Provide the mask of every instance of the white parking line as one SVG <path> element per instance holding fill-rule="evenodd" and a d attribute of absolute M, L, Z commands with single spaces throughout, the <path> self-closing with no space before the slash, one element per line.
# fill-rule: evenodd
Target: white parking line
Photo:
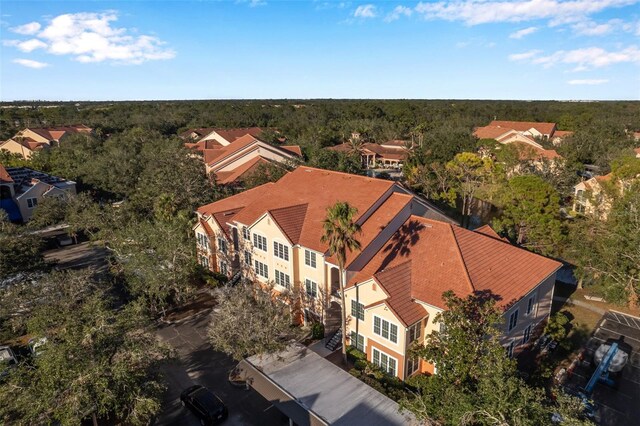
<path fill-rule="evenodd" d="M 616 335 L 621 335 L 620 333 L 606 328 L 601 326 L 596 330 L 596 334 L 600 329 L 607 331 Z M 634 340 L 638 342 L 640 342 L 640 339 L 635 338 L 631 337 L 625 335 L 625 340 L 628 339 Z"/>
<path fill-rule="evenodd" d="M 610 312 L 618 314 L 632 318 L 634 318 L 640 320 L 640 317 L 636 316 L 621 312 L 613 310 L 610 310 Z"/>

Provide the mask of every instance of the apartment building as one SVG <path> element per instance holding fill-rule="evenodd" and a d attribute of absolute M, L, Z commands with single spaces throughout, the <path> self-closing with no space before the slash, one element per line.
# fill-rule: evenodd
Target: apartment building
<path fill-rule="evenodd" d="M 556 271 L 561 267 L 559 263 L 513 246 L 486 227 L 474 232 L 461 228 L 434 207 L 394 182 L 306 167 L 299 167 L 274 183 L 269 183 L 197 209 L 198 221 L 195 227 L 199 261 L 203 266 L 231 277 L 243 277 L 260 283 L 272 285 L 276 293 L 298 292 L 311 302 L 304 306 L 306 316 L 330 323 L 339 312 L 339 272 L 337 260 L 328 254 L 328 245 L 321 242 L 326 209 L 339 201 L 347 201 L 359 211 L 354 219 L 363 231 L 358 237 L 362 250 L 347 253 L 344 276 L 348 321 L 346 332 L 351 344 L 366 353 L 368 359 L 389 373 L 403 379 L 418 372 L 433 371 L 433 367 L 423 361 L 408 359 L 407 350 L 412 340 L 421 339 L 437 327 L 434 321 L 436 314 L 445 308 L 441 298 L 443 291 L 452 290 L 462 297 L 477 291 L 491 292 L 499 297 L 508 326 L 503 337 L 504 348 L 513 354 L 518 353 L 549 314 Z"/>
<path fill-rule="evenodd" d="M 57 197 L 61 198 L 76 195 L 76 183 L 68 180 L 23 167 L 4 168 L 0 163 L 0 207 L 7 212 L 10 220 L 26 222 L 30 219 L 39 202 L 45 197 Z"/>
<path fill-rule="evenodd" d="M 23 158 L 28 159 L 36 152 L 58 145 L 64 139 L 73 134 L 81 133 L 90 134 L 92 129 L 83 125 L 74 125 L 70 126 L 41 128 L 26 128 L 17 133 L 13 138 L 0 143 L 0 150 L 4 150 L 12 153 L 21 155 Z"/>

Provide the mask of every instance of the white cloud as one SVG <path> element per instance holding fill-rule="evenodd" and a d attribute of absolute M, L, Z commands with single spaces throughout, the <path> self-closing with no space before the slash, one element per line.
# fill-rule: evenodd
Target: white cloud
<path fill-rule="evenodd" d="M 575 79 L 577 80 L 572 80 L 568 81 L 568 84 L 573 85 L 598 85 L 607 83 L 610 81 L 607 79 Z"/>
<path fill-rule="evenodd" d="M 33 60 L 25 59 L 14 59 L 12 62 L 26 67 L 36 69 L 40 69 L 48 66 L 50 65 L 46 63 Z"/>
<path fill-rule="evenodd" d="M 32 35 L 36 33 L 40 30 L 41 26 L 41 24 L 37 22 L 32 22 L 23 25 L 11 28 L 10 30 L 18 34 L 27 35 Z"/>
<path fill-rule="evenodd" d="M 640 49 L 634 45 L 619 51 L 611 52 L 605 50 L 601 48 L 595 47 L 584 48 L 567 51 L 557 51 L 550 55 L 541 57 L 533 58 L 531 63 L 542 65 L 547 68 L 559 64 L 575 65 L 574 71 L 581 71 L 593 68 L 600 68 L 619 63 L 640 63 Z"/>
<path fill-rule="evenodd" d="M 170 59 L 175 57 L 175 51 L 164 47 L 165 43 L 156 37 L 147 35 L 131 36 L 126 28 L 116 28 L 111 24 L 119 18 L 115 12 L 103 13 L 80 13 L 59 15 L 51 20 L 48 25 L 37 34 L 37 39 L 22 41 L 11 41 L 12 45 L 23 51 L 27 52 L 38 48 L 44 48 L 49 53 L 57 55 L 70 55 L 76 60 L 83 63 L 107 61 L 126 64 L 139 64 L 151 60 Z"/>
<path fill-rule="evenodd" d="M 509 1 L 487 0 L 446 0 L 448 1 L 425 2 L 418 3 L 415 10 L 426 19 L 441 19 L 451 21 L 461 21 L 469 25 L 475 25 L 487 23 L 506 22 L 522 22 L 541 19 L 548 19 L 555 25 L 563 23 L 577 22 L 592 14 L 597 13 L 609 8 L 626 6 L 636 3 L 640 0 L 574 0 L 570 1 L 554 0 L 529 0 Z"/>
<path fill-rule="evenodd" d="M 520 39 L 527 35 L 529 35 L 537 31 L 539 29 L 536 27 L 529 27 L 517 31 L 511 34 L 510 35 L 509 37 L 513 39 Z"/>
<path fill-rule="evenodd" d="M 359 18 L 375 18 L 377 15 L 376 10 L 376 6 L 372 4 L 367 4 L 365 5 L 361 5 L 357 7 L 353 15 L 354 17 Z"/>
<path fill-rule="evenodd" d="M 397 20 L 401 17 L 403 16 L 407 16 L 408 17 L 412 15 L 413 11 L 411 8 L 404 6 L 399 5 L 394 8 L 392 12 L 387 15 L 384 20 L 387 22 L 391 22 Z"/>
<path fill-rule="evenodd" d="M 536 49 L 537 50 L 532 50 L 525 52 L 516 54 L 512 54 L 508 56 L 509 60 L 514 61 L 521 61 L 530 59 L 536 56 L 541 53 L 541 51 Z"/>
<path fill-rule="evenodd" d="M 3 45 L 8 46 L 16 47 L 20 50 L 24 52 L 30 52 L 36 49 L 41 48 L 46 48 L 47 44 L 37 39 L 30 39 L 25 41 L 13 40 L 7 40 L 3 41 Z"/>
<path fill-rule="evenodd" d="M 614 19 L 605 23 L 599 24 L 595 22 L 588 20 L 582 21 L 572 25 L 571 27 L 576 34 L 590 36 L 599 36 L 611 33 L 614 29 L 623 27 L 623 21 L 619 19 Z"/>

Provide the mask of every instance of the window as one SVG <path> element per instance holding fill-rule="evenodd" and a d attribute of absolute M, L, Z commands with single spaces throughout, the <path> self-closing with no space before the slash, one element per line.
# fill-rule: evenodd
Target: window
<path fill-rule="evenodd" d="M 290 279 L 289 275 L 285 274 L 279 270 L 275 270 L 275 280 L 276 284 L 277 284 L 288 289 L 290 289 L 291 288 Z"/>
<path fill-rule="evenodd" d="M 31 209 L 37 206 L 38 202 L 37 198 L 29 198 L 25 201 L 27 201 L 27 207 Z"/>
<path fill-rule="evenodd" d="M 289 252 L 288 247 L 278 242 L 274 241 L 273 245 L 274 247 L 274 255 L 277 257 L 287 261 L 289 260 Z"/>
<path fill-rule="evenodd" d="M 407 366 L 406 375 L 407 377 L 411 375 L 416 372 L 419 368 L 420 364 L 420 360 L 419 357 L 409 357 L 407 361 Z"/>
<path fill-rule="evenodd" d="M 511 358 L 513 357 L 515 345 L 515 340 L 512 340 L 506 348 L 506 352 L 508 357 Z"/>
<path fill-rule="evenodd" d="M 254 246 L 259 249 L 266 252 L 267 250 L 267 241 L 266 237 L 259 235 L 258 235 L 254 233 L 253 238 Z"/>
<path fill-rule="evenodd" d="M 421 329 L 422 321 L 420 321 L 409 327 L 409 341 L 410 343 L 416 340 L 418 340 L 421 336 Z"/>
<path fill-rule="evenodd" d="M 197 233 L 197 239 L 198 245 L 205 247 L 208 247 L 209 243 L 209 241 L 205 234 L 199 233 Z"/>
<path fill-rule="evenodd" d="M 350 336 L 350 343 L 352 347 L 354 347 L 362 352 L 365 352 L 364 336 L 360 334 L 358 334 L 354 331 L 351 331 Z"/>
<path fill-rule="evenodd" d="M 251 235 L 247 227 L 243 225 L 242 230 L 243 239 L 247 241 L 250 241 L 250 237 Z"/>
<path fill-rule="evenodd" d="M 223 253 L 223 254 L 227 254 L 228 246 L 227 242 L 224 238 L 220 237 L 218 237 L 217 242 L 219 251 Z"/>
<path fill-rule="evenodd" d="M 528 299 L 527 310 L 526 312 L 528 316 L 529 315 L 535 314 L 536 300 L 536 295 L 534 294 Z"/>
<path fill-rule="evenodd" d="M 518 315 L 519 311 L 517 308 L 510 316 L 509 321 L 508 331 L 510 332 L 512 330 L 516 327 L 518 319 Z"/>
<path fill-rule="evenodd" d="M 208 269 L 209 267 L 209 260 L 207 256 L 201 256 L 203 255 L 199 256 L 199 261 L 200 265 Z"/>
<path fill-rule="evenodd" d="M 360 320 L 364 320 L 364 305 L 352 299 L 351 302 L 351 316 Z"/>
<path fill-rule="evenodd" d="M 373 358 L 373 364 L 377 365 L 384 371 L 393 376 L 396 376 L 397 366 L 397 361 L 393 358 L 375 348 L 374 347 L 372 352 Z"/>
<path fill-rule="evenodd" d="M 316 253 L 305 249 L 305 265 L 309 266 L 315 269 L 317 265 L 316 260 Z"/>
<path fill-rule="evenodd" d="M 252 255 L 250 251 L 246 250 L 244 252 L 244 261 L 245 265 L 250 266 L 251 266 L 252 262 Z"/>
<path fill-rule="evenodd" d="M 528 342 L 530 338 L 532 325 L 529 325 L 524 331 L 524 333 L 522 343 L 524 344 Z"/>
<path fill-rule="evenodd" d="M 374 333 L 394 343 L 397 343 L 397 334 L 398 328 L 396 324 L 392 324 L 388 321 L 374 315 Z"/>
<path fill-rule="evenodd" d="M 270 278 L 269 277 L 268 272 L 268 266 L 256 260 L 255 263 L 255 270 L 257 275 L 261 276 L 266 279 Z"/>
<path fill-rule="evenodd" d="M 226 262 L 221 262 L 220 265 L 220 270 L 221 274 L 226 275 L 228 274 L 228 267 Z"/>
<path fill-rule="evenodd" d="M 305 284 L 306 294 L 310 297 L 314 298 L 317 297 L 317 283 L 309 279 L 305 279 Z"/>

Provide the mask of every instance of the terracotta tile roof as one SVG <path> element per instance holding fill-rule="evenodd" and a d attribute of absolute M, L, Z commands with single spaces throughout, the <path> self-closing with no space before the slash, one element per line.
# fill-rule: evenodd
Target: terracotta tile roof
<path fill-rule="evenodd" d="M 266 212 L 277 209 L 308 204 L 307 211 L 299 239 L 299 244 L 320 252 L 326 252 L 327 245 L 320 242 L 323 231 L 322 223 L 325 217 L 327 208 L 339 201 L 346 201 L 359 210 L 356 220 L 369 209 L 396 184 L 390 181 L 302 166 L 284 176 L 278 182 L 260 186 L 198 209 L 200 213 L 211 213 L 241 206 L 245 207 L 235 215 L 234 220 L 245 225 L 251 225 Z"/>
<path fill-rule="evenodd" d="M 192 129 L 188 129 L 178 135 L 180 138 L 184 139 L 189 138 L 194 132 L 198 137 L 202 137 L 210 133 L 214 130 L 216 129 L 212 128 L 194 128 Z"/>
<path fill-rule="evenodd" d="M 213 215 L 214 220 L 216 221 L 218 225 L 223 231 L 227 239 L 231 240 L 231 228 L 228 223 L 232 222 L 233 218 L 236 214 L 242 210 L 242 207 L 236 208 L 215 213 Z"/>
<path fill-rule="evenodd" d="M 259 137 L 263 133 L 263 129 L 258 127 L 250 127 L 246 128 L 216 129 L 212 129 L 227 141 L 232 142 L 248 134 L 254 137 Z"/>
<path fill-rule="evenodd" d="M 506 307 L 524 296 L 563 265 L 558 262 L 532 253 L 490 236 L 446 223 L 418 217 L 412 215 L 361 271 L 356 273 L 349 283 L 349 287 L 373 277 L 387 290 L 391 298 L 403 298 L 407 288 L 402 288 L 391 272 L 394 267 L 405 263 L 411 265 L 411 296 L 415 299 L 437 307 L 444 308 L 442 293 L 451 289 L 459 296 L 463 297 L 477 291 L 489 291 L 500 297 L 499 306 Z M 406 322 L 415 314 L 413 310 L 398 308 L 398 314 Z"/>
<path fill-rule="evenodd" d="M 474 231 L 493 238 L 509 243 L 509 239 L 500 236 L 491 226 L 487 224 L 474 230 Z"/>
<path fill-rule="evenodd" d="M 82 125 L 74 125 L 70 126 L 66 126 L 45 128 L 26 128 L 37 134 L 50 141 L 54 140 L 58 140 L 63 137 L 67 133 L 87 133 L 92 131 L 92 129 L 86 126 Z"/>
<path fill-rule="evenodd" d="M 361 250 L 356 252 L 347 251 L 346 261 L 345 265 L 348 267 L 357 257 L 361 252 L 365 248 L 380 234 L 381 230 L 385 228 L 405 207 L 411 203 L 413 197 L 407 194 L 397 193 L 392 193 L 365 222 L 361 224 L 361 234 L 357 235 L 356 239 L 360 242 Z M 332 256 L 327 259 L 337 265 L 337 259 Z"/>
<path fill-rule="evenodd" d="M 566 131 L 556 130 L 553 134 L 554 139 L 556 137 L 562 138 L 567 137 L 573 135 L 574 132 L 572 131 Z"/>
<path fill-rule="evenodd" d="M 236 168 L 231 171 L 223 172 L 219 172 L 215 173 L 216 181 L 218 184 L 227 185 L 242 180 L 242 178 L 248 176 L 256 170 L 260 164 L 267 164 L 271 163 L 268 159 L 258 156 Z"/>
<path fill-rule="evenodd" d="M 531 145 L 524 142 L 511 142 L 519 148 L 518 152 L 520 160 L 537 160 L 542 158 L 551 160 L 552 159 L 558 159 L 563 158 L 554 150 L 548 150 L 539 148 Z"/>
<path fill-rule="evenodd" d="M 219 157 L 224 153 L 222 149 L 223 148 L 218 148 L 214 149 L 202 149 L 204 161 L 207 164 L 209 164 L 216 160 L 215 159 Z"/>
<path fill-rule="evenodd" d="M 381 143 L 381 145 L 386 146 L 391 146 L 400 147 L 404 148 L 411 144 L 411 141 L 403 140 L 392 140 Z"/>
<path fill-rule="evenodd" d="M 298 244 L 307 212 L 308 207 L 308 203 L 271 210 L 269 212 L 273 218 L 292 244 Z"/>
<path fill-rule="evenodd" d="M 283 150 L 288 151 L 293 154 L 297 156 L 302 157 L 302 151 L 300 146 L 296 145 L 281 145 L 279 148 Z"/>
<path fill-rule="evenodd" d="M 11 183 L 15 182 L 13 180 L 7 171 L 1 163 L 0 166 L 0 183 Z"/>
<path fill-rule="evenodd" d="M 595 176 L 594 178 L 599 182 L 606 182 L 610 181 L 612 177 L 612 173 L 609 173 L 609 174 L 601 176 Z"/>
<path fill-rule="evenodd" d="M 374 154 L 382 159 L 395 160 L 405 160 L 408 154 L 408 152 L 404 146 L 392 147 L 387 147 L 374 143 L 364 143 L 361 147 L 362 152 L 369 154 Z M 335 151 L 348 153 L 353 152 L 353 146 L 349 143 L 345 143 L 327 148 L 326 149 Z"/>
<path fill-rule="evenodd" d="M 516 130 L 521 132 L 530 130 L 532 128 L 545 135 L 553 135 L 556 125 L 555 123 L 541 122 L 510 121 L 506 121 L 494 120 L 488 125 L 490 126 Z"/>
<path fill-rule="evenodd" d="M 407 327 L 422 319 L 428 315 L 427 311 L 422 305 L 415 302 L 411 293 L 412 273 L 412 261 L 407 261 L 396 266 L 376 274 L 374 279 L 387 291 L 390 296 L 386 299 L 386 303 L 390 308 L 403 323 Z"/>
<path fill-rule="evenodd" d="M 496 139 L 512 131 L 512 129 L 506 129 L 502 127 L 493 126 L 489 126 L 479 127 L 475 129 L 474 133 L 473 133 L 476 138 L 481 139 Z"/>

